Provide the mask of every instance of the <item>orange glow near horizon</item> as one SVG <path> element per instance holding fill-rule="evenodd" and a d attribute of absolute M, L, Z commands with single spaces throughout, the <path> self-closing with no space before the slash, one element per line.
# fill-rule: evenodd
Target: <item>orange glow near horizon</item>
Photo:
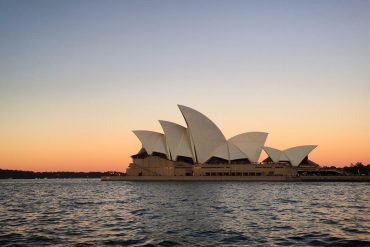
<path fill-rule="evenodd" d="M 125 171 L 131 160 L 130 156 L 135 153 L 140 149 L 140 145 L 133 147 L 128 147 L 124 148 L 118 147 L 110 147 L 104 146 L 91 149 L 80 150 L 77 152 L 74 150 L 55 150 L 47 155 L 45 155 L 43 150 L 23 150 L 10 153 L 7 156 L 2 154 L 0 161 L 1 164 L 0 169 L 28 170 L 37 171 L 82 171 L 86 172 L 91 171 Z M 349 150 L 343 147 L 337 148 L 328 148 L 319 146 L 309 155 L 310 159 L 324 166 L 329 166 L 333 165 L 338 167 L 342 167 L 352 163 L 361 162 L 368 165 L 370 158 L 368 153 L 361 149 Z M 261 160 L 267 156 L 263 151 L 261 155 Z"/>
<path fill-rule="evenodd" d="M 141 148 L 141 144 L 134 134 L 125 127 L 126 133 L 119 132 L 120 126 L 116 125 L 112 129 L 104 131 L 98 127 L 80 128 L 76 125 L 74 129 L 59 126 L 62 132 L 54 132 L 54 128 L 40 132 L 26 130 L 20 131 L 16 135 L 4 134 L 0 137 L 5 141 L 0 144 L 0 169 L 6 169 L 44 171 L 125 171 L 131 160 L 130 156 L 135 153 Z M 359 127 L 349 134 L 327 127 L 328 131 L 320 133 L 317 127 L 326 129 L 324 121 L 320 125 L 302 126 L 293 128 L 294 124 L 274 125 L 272 121 L 262 122 L 260 131 L 270 132 L 265 145 L 281 149 L 304 144 L 318 144 L 317 148 L 310 154 L 310 159 L 324 166 L 335 166 L 340 167 L 357 162 L 370 163 L 368 136 L 363 135 L 367 131 Z M 222 128 L 227 138 L 239 133 L 257 130 L 254 126 L 258 126 L 259 121 L 249 122 L 252 130 L 243 130 L 243 126 L 237 124 Z M 161 131 L 156 123 L 148 124 L 148 129 L 152 128 L 156 131 Z M 229 119 L 216 119 L 220 122 L 227 123 Z M 267 130 L 263 127 L 271 126 L 276 128 Z M 267 155 L 262 151 L 261 160 Z"/>

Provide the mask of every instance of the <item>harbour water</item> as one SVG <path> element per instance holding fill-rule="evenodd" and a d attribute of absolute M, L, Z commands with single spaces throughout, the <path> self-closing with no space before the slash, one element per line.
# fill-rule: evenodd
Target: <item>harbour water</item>
<path fill-rule="evenodd" d="M 0 180 L 0 246 L 37 246 L 44 245 L 67 246 L 96 246 L 107 245 L 130 246 L 256 246 L 370 246 L 370 183 L 336 183 L 326 182 L 298 183 L 272 182 L 102 182 L 97 179 L 72 179 L 46 180 Z"/>

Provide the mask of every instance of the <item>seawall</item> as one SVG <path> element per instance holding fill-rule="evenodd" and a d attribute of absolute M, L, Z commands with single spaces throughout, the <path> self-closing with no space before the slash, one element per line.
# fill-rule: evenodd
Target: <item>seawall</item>
<path fill-rule="evenodd" d="M 109 176 L 105 177 L 101 177 L 101 181 L 229 181 L 252 182 L 274 182 L 278 181 L 285 182 L 370 182 L 370 176 L 307 176 L 295 177 L 273 176 L 234 176 Z"/>

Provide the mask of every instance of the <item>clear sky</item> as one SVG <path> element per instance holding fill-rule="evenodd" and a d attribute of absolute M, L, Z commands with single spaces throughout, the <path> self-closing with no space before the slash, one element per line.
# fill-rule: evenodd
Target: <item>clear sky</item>
<path fill-rule="evenodd" d="M 318 144 L 309 157 L 322 165 L 335 165 L 340 166 L 359 161 L 370 164 L 370 1 L 185 1 L 108 1 L 34 1 L 0 0 L 0 168 L 42 171 L 89 171 L 124 170 L 141 146 L 131 130 L 142 129 L 161 131 L 158 119 L 164 119 L 186 125 L 176 105 L 183 104 L 198 110 L 212 119 L 228 138 L 245 131 L 265 131 L 270 133 L 266 145 L 281 149 L 304 144 Z"/>

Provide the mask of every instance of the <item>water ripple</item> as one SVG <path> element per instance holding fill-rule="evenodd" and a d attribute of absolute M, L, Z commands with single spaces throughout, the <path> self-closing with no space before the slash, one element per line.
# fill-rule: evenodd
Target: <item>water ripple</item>
<path fill-rule="evenodd" d="M 369 183 L 245 183 L 231 182 L 227 183 L 207 182 L 148 182 L 144 183 L 126 182 L 102 182 L 98 180 L 60 179 L 62 180 L 0 180 L 0 246 L 39 246 L 45 245 L 70 246 L 229 246 L 370 246 L 370 206 Z"/>

